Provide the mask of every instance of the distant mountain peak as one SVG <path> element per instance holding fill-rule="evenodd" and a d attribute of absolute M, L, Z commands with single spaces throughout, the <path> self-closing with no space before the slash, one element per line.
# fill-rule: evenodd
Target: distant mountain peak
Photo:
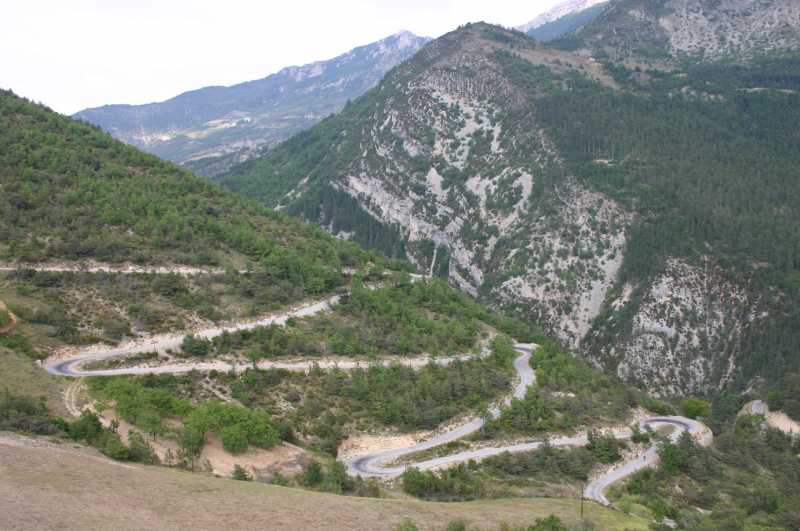
<path fill-rule="evenodd" d="M 609 0 L 566 0 L 547 11 L 539 15 L 527 23 L 517 27 L 516 29 L 526 33 L 531 30 L 539 27 L 543 25 L 554 21 L 566 15 L 588 9 L 598 4 L 607 2 Z"/>
<path fill-rule="evenodd" d="M 101 127 L 119 139 L 174 162 L 184 164 L 201 173 L 212 175 L 225 170 L 232 165 L 244 161 L 342 108 L 347 101 L 360 95 L 378 82 L 387 71 L 411 56 L 430 39 L 403 30 L 378 41 L 358 47 L 336 57 L 303 65 L 289 66 L 267 77 L 230 86 L 206 87 L 184 93 L 163 102 L 141 105 L 109 105 L 80 111 L 75 116 Z"/>

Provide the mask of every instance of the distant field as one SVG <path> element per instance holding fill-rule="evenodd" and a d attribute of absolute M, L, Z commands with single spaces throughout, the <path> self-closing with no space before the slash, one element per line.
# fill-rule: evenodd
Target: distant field
<path fill-rule="evenodd" d="M 442 530 L 450 521 L 462 518 L 472 527 L 497 530 L 501 522 L 520 525 L 532 523 L 536 518 L 555 514 L 571 525 L 578 522 L 578 501 L 561 499 L 527 499 L 483 501 L 460 503 L 433 503 L 410 500 L 390 500 L 347 497 L 253 483 L 214 478 L 163 468 L 126 465 L 109 461 L 85 450 L 78 450 L 67 444 L 60 446 L 39 443 L 39 447 L 31 447 L 29 440 L 14 435 L 0 434 L 0 528 L 7 529 L 201 529 L 217 528 L 236 529 L 371 530 L 392 529 L 406 517 L 423 529 Z M 647 529 L 647 522 L 586 502 L 585 515 L 599 529 Z"/>

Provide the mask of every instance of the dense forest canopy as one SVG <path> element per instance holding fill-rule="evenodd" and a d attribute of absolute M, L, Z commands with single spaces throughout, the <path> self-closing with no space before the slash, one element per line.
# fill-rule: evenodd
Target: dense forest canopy
<path fill-rule="evenodd" d="M 800 319 L 797 302 L 800 297 L 800 151 L 800 106 L 798 60 L 765 60 L 746 66 L 700 65 L 689 68 L 687 76 L 651 70 L 645 83 L 636 71 L 609 66 L 625 90 L 613 91 L 576 75 L 569 78 L 565 89 L 540 95 L 537 114 L 553 134 L 572 171 L 591 186 L 620 201 L 640 216 L 627 245 L 619 282 L 643 280 L 660 273 L 671 255 L 701 264 L 707 255 L 725 267 L 728 274 L 753 290 L 769 311 L 770 319 L 749 329 L 742 342 L 741 374 L 745 381 L 757 374 L 778 378 L 785 370 L 800 371 Z M 503 56 L 511 78 L 536 88 L 542 72 L 511 56 Z"/>

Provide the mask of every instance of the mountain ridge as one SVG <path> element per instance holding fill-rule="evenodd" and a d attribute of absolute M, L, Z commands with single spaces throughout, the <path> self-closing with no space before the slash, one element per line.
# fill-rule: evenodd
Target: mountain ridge
<path fill-rule="evenodd" d="M 244 160 L 337 111 L 350 99 L 359 95 L 378 81 L 386 71 L 415 52 L 427 39 L 404 30 L 378 41 L 358 47 L 332 59 L 284 68 L 266 77 L 229 86 L 210 86 L 186 92 L 164 101 L 141 105 L 116 104 L 82 110 L 73 116 L 98 125 L 119 139 L 174 162 L 185 164 L 199 173 L 214 174 L 237 162 Z"/>
<path fill-rule="evenodd" d="M 790 125 L 796 95 L 794 77 L 772 75 L 793 67 L 790 59 L 730 65 L 698 63 L 684 71 L 641 71 L 537 43 L 519 33 L 483 23 L 467 25 L 434 41 L 339 114 L 220 178 L 224 185 L 322 225 L 343 238 L 395 248 L 400 246 L 421 271 L 437 274 L 486 302 L 527 317 L 617 375 L 664 394 L 712 391 L 758 374 L 759 344 L 774 344 L 775 366 L 797 367 L 789 353 L 797 340 L 791 332 L 796 312 L 766 308 L 794 267 L 776 242 L 795 238 L 788 232 L 799 211 L 789 198 L 794 188 Z M 771 339 L 761 335 L 765 315 L 774 315 L 779 332 Z M 769 197 L 782 197 L 786 206 L 765 225 L 759 220 L 774 208 Z M 763 188 L 747 176 L 770 166 L 770 186 Z M 730 154 L 727 139 L 747 147 Z M 372 220 L 369 235 L 356 217 Z M 704 206 L 703 200 L 720 205 L 716 214 Z M 670 292 L 682 292 L 681 299 L 670 299 Z M 771 264 L 759 270 L 753 262 Z M 335 206 L 348 200 L 347 210 Z"/>
<path fill-rule="evenodd" d="M 526 23 L 516 27 L 518 31 L 528 34 L 533 30 L 571 14 L 589 9 L 599 4 L 608 2 L 608 0 L 568 0 L 557 5 Z"/>

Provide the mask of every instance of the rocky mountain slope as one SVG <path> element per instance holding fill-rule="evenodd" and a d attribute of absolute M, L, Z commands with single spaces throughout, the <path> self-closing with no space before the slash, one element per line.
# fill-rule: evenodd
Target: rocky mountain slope
<path fill-rule="evenodd" d="M 508 78 L 506 68 L 520 55 L 528 66 L 550 64 L 564 75 L 572 69 L 593 72 L 599 82 L 611 85 L 614 81 L 587 61 L 566 53 L 538 48 L 532 40 L 500 28 L 478 24 L 447 35 L 425 47 L 413 60 L 399 67 L 372 92 L 343 113 L 321 125 L 319 134 L 328 129 L 335 134 L 334 146 L 319 153 L 323 158 L 297 173 L 285 196 L 261 197 L 327 225 L 341 223 L 338 211 L 323 211 L 304 199 L 312 194 L 327 196 L 344 194 L 357 200 L 363 210 L 385 227 L 395 228 L 402 236 L 408 258 L 422 270 L 446 276 L 465 291 L 510 301 L 535 301 L 529 312 L 575 342 L 584 334 L 602 302 L 603 287 L 612 283 L 620 262 L 628 218 L 619 206 L 569 179 L 558 179 L 562 166 L 559 154 L 548 135 L 537 124 L 534 95 Z M 287 143 L 275 156 L 237 169 L 222 182 L 245 193 L 254 185 L 273 195 L 282 188 L 272 178 L 285 178 L 289 169 L 280 164 L 283 151 L 293 149 L 297 141 Z M 354 238 L 361 242 L 361 226 L 341 226 L 342 235 L 355 231 Z M 559 81 L 542 76 L 539 90 L 546 91 Z M 546 253 L 552 260 L 540 259 Z"/>
<path fill-rule="evenodd" d="M 792 330 L 798 315 L 789 302 L 797 295 L 797 198 L 796 133 L 791 125 L 797 114 L 796 60 L 784 57 L 735 67 L 694 65 L 680 71 L 651 71 L 647 74 L 589 56 L 539 45 L 522 34 L 483 24 L 472 24 L 435 40 L 338 115 L 287 142 L 266 157 L 241 165 L 222 178 L 224 185 L 317 222 L 340 236 L 406 256 L 421 270 L 446 277 L 461 289 L 537 322 L 618 375 L 667 394 L 707 391 L 799 365 L 791 350 L 800 342 Z M 792 7 L 777 1 L 773 15 Z M 783 41 L 775 46 L 787 51 L 795 45 Z M 746 18 L 761 25 L 763 16 Z"/>
<path fill-rule="evenodd" d="M 575 36 L 567 39 L 567 48 L 583 49 L 599 58 L 608 58 L 616 62 L 642 63 L 658 65 L 680 60 L 698 60 L 715 61 L 724 59 L 737 60 L 773 53 L 797 52 L 800 48 L 800 4 L 793 0 L 669 0 L 662 2 L 647 0 L 622 0 L 613 3 L 603 14 L 579 30 Z"/>
<path fill-rule="evenodd" d="M 338 57 L 301 66 L 293 66 L 261 79 L 226 87 L 207 87 L 185 93 L 163 102 L 140 105 L 108 105 L 81 111 L 74 116 L 100 126 L 117 138 L 168 160 L 186 165 L 201 173 L 212 175 L 248 158 L 341 109 L 347 101 L 360 95 L 379 81 L 388 70 L 414 54 L 428 40 L 406 32 L 401 32 L 377 42 L 356 48 Z"/>
<path fill-rule="evenodd" d="M 521 31 L 541 42 L 547 42 L 571 33 L 591 21 L 602 13 L 607 5 L 607 0 L 569 0 L 538 16 L 529 22 L 516 28 Z"/>
<path fill-rule="evenodd" d="M 580 12 L 599 4 L 607 2 L 607 0 L 568 0 L 557 5 L 551 9 L 539 15 L 530 21 L 516 28 L 523 33 L 527 33 L 532 30 L 553 22 L 568 15 Z"/>

